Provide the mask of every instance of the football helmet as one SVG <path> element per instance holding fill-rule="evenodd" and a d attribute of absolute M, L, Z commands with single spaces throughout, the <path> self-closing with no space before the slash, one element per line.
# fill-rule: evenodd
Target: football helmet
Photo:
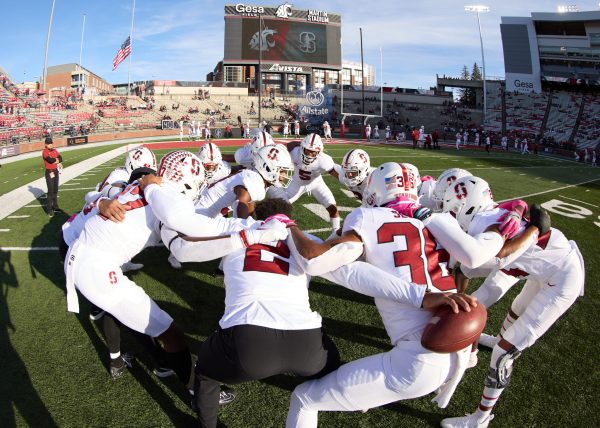
<path fill-rule="evenodd" d="M 222 155 L 220 150 L 218 146 L 213 143 L 209 142 L 202 145 L 197 155 L 203 165 L 205 172 L 206 179 L 211 179 L 219 168 L 222 163 Z"/>
<path fill-rule="evenodd" d="M 473 218 L 477 213 L 494 208 L 495 204 L 489 185 L 486 181 L 478 177 L 472 176 L 467 176 L 458 179 L 446 189 L 443 204 L 443 211 L 453 213 L 462 228 L 466 233 Z"/>
<path fill-rule="evenodd" d="M 251 151 L 253 156 L 263 147 L 269 145 L 274 145 L 275 143 L 271 135 L 264 131 L 260 131 L 255 135 L 250 143 L 251 145 Z"/>
<path fill-rule="evenodd" d="M 318 134 L 310 133 L 303 140 L 300 145 L 301 149 L 301 159 L 303 164 L 309 165 L 316 160 L 319 155 L 323 150 L 324 146 L 321 138 Z"/>
<path fill-rule="evenodd" d="M 401 164 L 412 171 L 415 179 L 416 180 L 415 187 L 417 188 L 417 192 L 420 188 L 422 183 L 421 182 L 421 178 L 420 173 L 417 167 L 414 165 L 410 163 L 403 162 Z"/>
<path fill-rule="evenodd" d="M 165 154 L 161 160 L 158 170 L 158 176 L 163 178 L 163 180 L 172 184 L 182 193 L 194 200 L 198 197 L 205 184 L 205 172 L 202 163 L 198 157 L 189 151 L 178 150 Z"/>
<path fill-rule="evenodd" d="M 365 192 L 365 206 L 378 207 L 384 206 L 390 202 L 400 199 L 406 201 L 418 202 L 418 196 L 416 186 L 416 182 L 413 171 L 400 164 L 393 162 L 389 162 L 383 164 L 371 172 L 369 176 Z"/>
<path fill-rule="evenodd" d="M 268 182 L 277 187 L 285 188 L 289 186 L 293 175 L 294 167 L 289 153 L 286 147 L 282 143 L 261 147 L 253 158 L 254 169 Z"/>
<path fill-rule="evenodd" d="M 153 152 L 144 146 L 140 146 L 127 152 L 125 163 L 125 167 L 128 174 L 131 174 L 133 170 L 143 167 L 150 168 L 156 170 L 157 165 L 155 156 Z"/>
<path fill-rule="evenodd" d="M 466 170 L 458 168 L 452 168 L 446 170 L 438 177 L 435 188 L 433 189 L 432 198 L 435 207 L 434 211 L 441 212 L 443 208 L 444 194 L 445 196 L 446 189 L 448 189 L 453 182 L 460 178 L 473 175 Z"/>
<path fill-rule="evenodd" d="M 367 178 L 370 166 L 370 159 L 368 153 L 361 149 L 352 149 L 344 155 L 341 164 L 342 174 L 340 174 L 340 181 L 347 186 L 357 186 Z"/>

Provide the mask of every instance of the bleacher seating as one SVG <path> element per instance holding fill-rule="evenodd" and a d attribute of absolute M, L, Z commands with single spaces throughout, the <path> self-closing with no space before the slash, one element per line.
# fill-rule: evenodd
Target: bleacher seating
<path fill-rule="evenodd" d="M 569 92 L 554 92 L 551 106 L 546 127 L 545 136 L 551 137 L 558 142 L 564 142 L 568 141 L 575 126 L 582 100 L 582 95 Z"/>
<path fill-rule="evenodd" d="M 506 127 L 507 131 L 518 131 L 533 134 L 539 134 L 543 121 L 549 98 L 547 93 L 537 94 L 533 93 L 529 94 L 517 94 L 505 93 L 506 113 Z"/>

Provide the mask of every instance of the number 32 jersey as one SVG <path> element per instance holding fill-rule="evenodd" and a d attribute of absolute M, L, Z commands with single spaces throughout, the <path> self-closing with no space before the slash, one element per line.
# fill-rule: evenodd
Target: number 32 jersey
<path fill-rule="evenodd" d="M 448 253 L 440 247 L 423 223 L 417 220 L 401 216 L 394 210 L 387 208 L 361 208 L 354 209 L 344 222 L 344 231 L 353 230 L 361 237 L 364 245 L 366 261 L 389 273 L 408 281 L 428 287 L 434 291 L 456 291 L 453 277 L 447 267 L 450 258 Z M 400 340 L 416 340 L 420 338 L 421 332 L 431 317 L 431 312 L 389 300 L 376 298 L 375 301 L 393 345 Z"/>

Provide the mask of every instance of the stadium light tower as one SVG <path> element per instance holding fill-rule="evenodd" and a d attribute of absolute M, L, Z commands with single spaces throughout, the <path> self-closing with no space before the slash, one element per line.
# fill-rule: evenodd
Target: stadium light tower
<path fill-rule="evenodd" d="M 482 5 L 468 5 L 464 7 L 465 11 L 472 12 L 476 13 L 477 17 L 479 32 L 481 51 L 482 60 L 483 82 L 483 102 L 484 100 L 483 110 L 484 124 L 486 123 L 487 111 L 487 103 L 486 82 L 486 78 L 485 63 L 483 42 L 482 35 L 481 27 L 480 18 L 479 14 L 485 12 L 489 12 L 490 8 L 486 6 Z"/>

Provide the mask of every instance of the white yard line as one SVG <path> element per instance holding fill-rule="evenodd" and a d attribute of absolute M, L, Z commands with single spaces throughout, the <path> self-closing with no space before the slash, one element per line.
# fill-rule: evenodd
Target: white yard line
<path fill-rule="evenodd" d="M 499 201 L 496 201 L 500 203 L 510 200 L 527 198 L 533 196 L 549 193 L 568 188 L 575 187 L 581 185 L 598 181 L 600 181 L 600 177 L 596 179 L 590 180 L 565 186 L 559 187 L 557 188 L 531 194 L 512 197 L 508 199 Z"/>
<path fill-rule="evenodd" d="M 62 191 L 69 191 L 86 190 L 92 190 L 95 188 L 91 187 L 89 188 L 76 188 L 60 189 L 59 187 L 59 192 Z"/>
<path fill-rule="evenodd" d="M 331 227 L 327 228 L 323 228 L 307 230 L 304 232 L 309 233 L 316 233 L 330 231 L 330 232 L 332 231 Z"/>
<path fill-rule="evenodd" d="M 27 251 L 25 252 L 34 251 L 58 251 L 58 247 L 0 247 L 0 251 Z"/>
<path fill-rule="evenodd" d="M 12 216 L 7 216 L 7 218 L 16 219 L 23 218 L 27 218 L 31 216 L 29 215 L 10 215 Z"/>
<path fill-rule="evenodd" d="M 0 232 L 8 232 L 12 229 L 0 229 Z"/>
<path fill-rule="evenodd" d="M 598 208 L 600 208 L 600 206 L 586 202 L 576 199 L 564 196 L 565 195 L 559 195 L 559 197 L 560 197 L 574 201 L 587 205 L 592 206 Z"/>

